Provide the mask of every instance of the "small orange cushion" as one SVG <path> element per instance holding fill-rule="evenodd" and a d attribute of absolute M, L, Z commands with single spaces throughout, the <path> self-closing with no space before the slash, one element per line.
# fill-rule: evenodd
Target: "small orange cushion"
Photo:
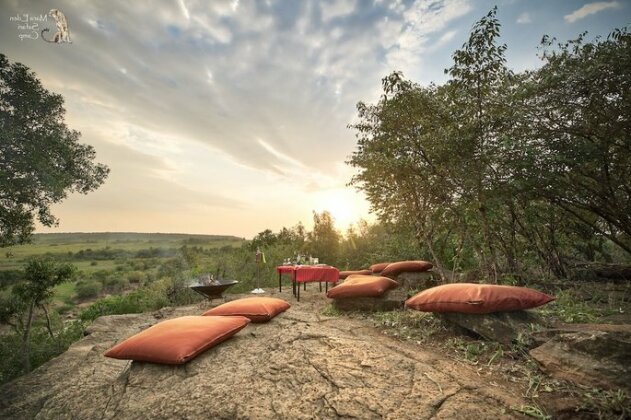
<path fill-rule="evenodd" d="M 398 287 L 398 283 L 391 279 L 384 277 L 369 275 L 352 275 L 346 279 L 343 283 L 328 290 L 327 297 L 333 299 L 355 297 L 377 297 L 382 295 L 388 290 Z"/>
<path fill-rule="evenodd" d="M 359 270 L 351 271 L 353 270 L 345 271 L 340 271 L 339 275 L 339 279 L 346 279 L 348 276 L 353 275 L 371 275 L 372 273 L 373 272 L 369 269 L 364 269 L 366 270 Z"/>
<path fill-rule="evenodd" d="M 423 272 L 429 270 L 434 266 L 432 264 L 426 261 L 401 261 L 399 262 L 391 263 L 384 268 L 380 275 L 388 277 L 393 277 L 403 272 Z"/>
<path fill-rule="evenodd" d="M 437 286 L 423 291 L 408 299 L 405 304 L 406 307 L 427 312 L 491 313 L 492 312 L 521 310 L 537 307 L 547 303 L 556 298 L 532 289 L 521 287 L 484 284 L 456 283 Z"/>
<path fill-rule="evenodd" d="M 168 364 L 183 364 L 194 358 L 199 354 L 231 337 L 250 323 L 249 319 L 241 316 L 229 317 L 216 317 L 186 316 L 161 322 L 117 344 L 106 352 L 105 356 L 112 358 Z"/>
<path fill-rule="evenodd" d="M 380 263 L 374 264 L 369 267 L 373 274 L 374 273 L 379 273 L 385 269 L 390 263 L 388 262 L 383 262 L 385 263 Z"/>
<path fill-rule="evenodd" d="M 290 304 L 281 299 L 266 297 L 252 297 L 239 299 L 225 303 L 209 310 L 202 314 L 204 316 L 228 316 L 237 315 L 244 316 L 256 323 L 266 322 L 290 308 Z"/>

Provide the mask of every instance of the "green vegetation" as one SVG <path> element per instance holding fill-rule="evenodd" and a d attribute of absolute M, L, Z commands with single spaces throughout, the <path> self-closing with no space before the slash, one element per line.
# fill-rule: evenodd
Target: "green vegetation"
<path fill-rule="evenodd" d="M 0 247 L 27 242 L 35 227 L 34 223 L 35 217 L 43 226 L 53 226 L 58 222 L 50 210 L 51 205 L 61 202 L 71 192 L 87 193 L 96 189 L 104 182 L 109 172 L 109 167 L 94 162 L 96 152 L 92 146 L 79 143 L 80 133 L 68 128 L 64 122 L 65 111 L 62 96 L 50 92 L 44 88 L 33 72 L 20 63 L 10 63 L 4 54 L 0 54 L 0 85 L 2 92 L 0 102 Z"/>
<path fill-rule="evenodd" d="M 0 322 L 11 326 L 16 336 L 21 336 L 21 354 L 23 358 L 23 371 L 31 372 L 31 333 L 34 320 L 37 316 L 38 309 L 45 317 L 45 325 L 51 339 L 55 339 L 48 305 L 53 295 L 53 288 L 71 279 L 75 273 L 75 267 L 69 264 L 57 263 L 50 259 L 44 258 L 32 258 L 26 265 L 24 271 L 24 281 L 14 286 L 10 295 L 4 297 L 0 303 Z"/>
<path fill-rule="evenodd" d="M 226 236 L 122 233 L 33 235 L 32 244 L 7 247 L 0 264 L 1 321 L 15 325 L 0 341 L 0 382 L 5 382 L 59 354 L 80 336 L 85 325 L 103 315 L 143 312 L 201 301 L 187 286 L 202 273 L 211 273 L 218 278 L 240 281 L 229 293 L 249 292 L 256 286 L 257 272 L 254 254 L 258 248 L 265 253 L 267 264 L 260 266 L 261 287 L 277 287 L 276 265 L 297 254 L 309 254 L 342 270 L 364 268 L 375 262 L 414 259 L 432 260 L 441 276 L 455 272 L 464 279 L 533 286 L 558 298 L 539 312 L 549 320 L 567 322 L 606 322 L 608 317 L 630 311 L 628 279 L 618 275 L 617 293 L 603 291 L 602 277 L 588 269 L 591 264 L 628 264 L 631 260 L 631 176 L 629 84 L 631 77 L 631 37 L 626 30 L 615 30 L 608 39 L 586 42 L 584 36 L 556 47 L 544 39 L 541 69 L 517 74 L 505 67 L 505 45 L 497 45 L 500 27 L 493 10 L 475 26 L 469 40 L 454 55 L 454 65 L 447 70 L 451 80 L 441 86 L 419 86 L 395 72 L 383 79 L 384 95 L 376 105 L 358 104 L 358 149 L 348 162 L 360 171 L 352 182 L 365 192 L 380 220 L 372 225 L 362 220 L 342 234 L 329 213 L 313 213 L 314 229 L 308 232 L 301 223 L 275 233 L 266 228 L 250 241 Z M 393 311 L 369 315 L 374 324 L 390 336 L 424 345 L 440 341 L 447 355 L 483 370 L 508 370 L 524 382 L 529 404 L 512 410 L 536 418 L 548 418 L 538 397 L 562 385 L 548 381 L 527 357 L 531 336 L 525 334 L 509 347 L 465 336 L 455 337 L 436 316 L 413 311 Z M 26 292 L 37 276 L 29 275 L 28 261 L 36 255 L 76 267 L 76 281 L 48 282 L 36 293 Z M 622 392 L 584 391 L 584 410 L 603 416 L 628 416 L 629 397 Z M 331 305 L 321 312 L 328 316 L 341 316 Z M 14 241 L 20 241 L 21 234 L 11 233 Z M 30 341 L 31 352 L 22 351 Z M 24 364 L 25 353 L 31 366 Z"/>
<path fill-rule="evenodd" d="M 199 301 L 199 297 L 185 287 L 204 268 L 214 267 L 223 254 L 240 248 L 245 241 L 234 237 L 204 235 L 108 233 L 97 234 L 35 234 L 31 244 L 8 247 L 6 256 L 0 260 L 0 322 L 11 327 L 10 332 L 2 333 L 0 383 L 5 382 L 38 366 L 67 349 L 70 344 L 81 337 L 84 325 L 101 315 L 131 313 L 154 310 L 170 305 L 179 305 Z M 34 279 L 55 279 L 47 275 L 65 267 L 72 272 L 72 278 L 60 283 L 44 281 L 45 289 L 37 289 L 37 295 L 25 294 L 24 290 L 31 290 Z M 78 307 L 80 303 L 89 305 L 82 309 Z M 29 311 L 30 301 L 33 305 L 33 311 Z M 62 321 L 61 314 L 70 320 Z M 29 315 L 32 320 L 29 328 Z"/>
<path fill-rule="evenodd" d="M 605 40 L 586 41 L 584 33 L 576 39 L 555 46 L 552 39 L 544 37 L 541 57 L 543 64 L 538 70 L 514 73 L 505 64 L 506 45 L 499 45 L 500 27 L 495 8 L 474 26 L 469 39 L 453 56 L 454 64 L 444 72 L 451 78 L 443 85 L 420 86 L 395 72 L 383 79 L 383 95 L 377 104 L 358 103 L 359 122 L 353 126 L 358 136 L 358 148 L 348 162 L 359 171 L 351 182 L 364 192 L 381 221 L 392 224 L 399 231 L 411 231 L 418 242 L 419 255 L 429 255 L 441 272 L 475 270 L 490 282 L 516 281 L 522 284 L 532 277 L 571 278 L 574 267 L 583 262 L 629 262 L 631 258 L 631 140 L 628 123 L 630 116 L 628 84 L 631 80 L 631 34 L 625 29 L 617 29 Z"/>

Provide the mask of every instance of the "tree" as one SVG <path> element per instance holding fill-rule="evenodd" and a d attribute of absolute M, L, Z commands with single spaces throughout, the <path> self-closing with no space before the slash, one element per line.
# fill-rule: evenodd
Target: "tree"
<path fill-rule="evenodd" d="M 495 8 L 475 24 L 467 42 L 453 54 L 454 65 L 446 71 L 453 78 L 443 86 L 422 87 L 404 79 L 400 73 L 395 72 L 383 79 L 384 94 L 376 106 L 359 103 L 358 108 L 361 121 L 352 127 L 358 130 L 358 149 L 348 163 L 362 170 L 351 182 L 364 190 L 373 208 L 383 221 L 406 225 L 415 233 L 420 249 L 427 248 L 440 273 L 448 261 L 443 261 L 447 255 L 454 270 L 461 262 L 460 254 L 466 245 L 475 248 L 480 260 L 480 267 L 496 281 L 498 271 L 497 240 L 491 227 L 499 205 L 494 192 L 499 185 L 496 164 L 505 107 L 501 93 L 511 74 L 504 66 L 506 45 L 496 45 L 500 27 Z"/>
<path fill-rule="evenodd" d="M 631 38 L 626 29 L 617 30 L 604 42 L 585 43 L 582 37 L 545 53 L 541 69 L 515 74 L 505 67 L 505 45 L 497 45 L 500 27 L 495 8 L 474 25 L 468 41 L 453 55 L 454 63 L 446 72 L 451 78 L 443 85 L 420 86 L 395 72 L 383 79 L 383 95 L 375 105 L 358 103 L 359 122 L 351 126 L 357 132 L 358 146 L 348 163 L 359 170 L 350 182 L 364 192 L 383 225 L 395 232 L 413 232 L 421 255 L 428 252 L 439 273 L 476 268 L 490 281 L 527 279 L 534 273 L 565 277 L 570 274 L 569 262 L 582 258 L 611 260 L 606 249 L 612 242 L 628 252 L 631 248 L 631 95 Z M 350 232 L 354 242 L 358 235 Z"/>
<path fill-rule="evenodd" d="M 24 281 L 13 287 L 11 297 L 5 302 L 11 304 L 2 310 L 1 319 L 6 322 L 11 318 L 17 318 L 17 324 L 12 324 L 21 330 L 22 335 L 24 359 L 24 367 L 27 372 L 31 371 L 30 358 L 30 334 L 36 309 L 40 309 L 45 314 L 46 320 L 46 326 L 51 338 L 54 338 L 47 305 L 54 292 L 53 288 L 58 285 L 73 278 L 76 272 L 76 267 L 66 263 L 57 263 L 49 258 L 33 258 L 28 261 L 24 269 Z"/>
<path fill-rule="evenodd" d="M 624 28 L 615 30 L 606 40 L 585 41 L 585 33 L 576 39 L 552 48 L 553 40 L 546 37 L 542 40 L 544 65 L 538 70 L 527 74 L 517 93 L 520 98 L 522 118 L 516 132 L 530 152 L 539 157 L 528 187 L 568 215 L 591 227 L 597 235 L 604 235 L 631 255 L 631 34 Z"/>
<path fill-rule="evenodd" d="M 255 236 L 250 243 L 250 249 L 254 251 L 260 248 L 265 248 L 270 247 L 274 245 L 278 242 L 278 237 L 270 229 L 266 229 Z"/>
<path fill-rule="evenodd" d="M 80 133 L 67 127 L 64 121 L 65 110 L 62 96 L 46 90 L 33 72 L 20 63 L 10 63 L 4 55 L 0 54 L 0 247 L 27 242 L 34 229 L 35 218 L 45 226 L 54 226 L 58 221 L 50 211 L 51 205 L 60 202 L 71 192 L 87 193 L 99 187 L 107 177 L 109 170 L 105 165 L 94 163 L 95 151 L 92 146 L 79 143 Z"/>
<path fill-rule="evenodd" d="M 334 224 L 334 220 L 331 214 L 327 210 L 320 213 L 314 211 L 313 216 L 314 224 L 312 232 L 308 233 L 307 251 L 313 256 L 319 258 L 319 260 L 330 265 L 336 265 L 339 254 L 340 242 L 340 235 L 335 228 Z"/>

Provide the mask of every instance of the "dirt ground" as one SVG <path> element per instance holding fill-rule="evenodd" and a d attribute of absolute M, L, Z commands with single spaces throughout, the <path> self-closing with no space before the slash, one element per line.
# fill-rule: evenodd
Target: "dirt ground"
<path fill-rule="evenodd" d="M 182 366 L 169 366 L 104 358 L 103 353 L 115 343 L 167 318 L 199 314 L 222 301 L 177 308 L 167 308 L 152 314 L 117 315 L 98 318 L 88 330 L 86 337 L 73 345 L 68 351 L 32 372 L 0 388 L 0 418 L 258 418 L 310 419 L 315 418 L 383 418 L 400 419 L 463 418 L 478 419 L 525 418 L 524 412 L 538 413 L 527 377 L 502 370 L 516 368 L 469 361 L 439 341 L 448 336 L 439 334 L 431 340 L 417 341 L 397 336 L 387 329 L 376 325 L 374 318 L 336 314 L 327 317 L 328 301 L 317 285 L 309 285 L 298 303 L 292 295 L 290 287 L 284 287 L 283 293 L 268 288 L 266 296 L 282 297 L 292 304 L 291 308 L 268 323 L 250 325 L 232 338 Z M 556 400 L 551 392 L 541 400 Z"/>

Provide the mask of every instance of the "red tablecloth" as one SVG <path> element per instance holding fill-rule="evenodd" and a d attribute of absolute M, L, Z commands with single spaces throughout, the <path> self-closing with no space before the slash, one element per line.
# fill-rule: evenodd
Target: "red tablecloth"
<path fill-rule="evenodd" d="M 296 267 L 294 266 L 287 266 L 283 265 L 281 266 L 277 266 L 276 269 L 279 274 L 285 274 L 290 273 L 293 275 L 294 272 Z"/>
<path fill-rule="evenodd" d="M 339 271 L 337 268 L 329 266 L 301 266 L 296 268 L 295 275 L 295 281 L 299 283 L 314 282 L 338 282 L 339 278 Z"/>
<path fill-rule="evenodd" d="M 279 275 L 279 292 L 282 292 L 282 282 L 281 280 L 282 274 L 290 274 L 294 296 L 296 296 L 298 301 L 300 301 L 300 287 L 299 283 L 302 283 L 306 291 L 306 282 L 320 282 L 320 292 L 322 288 L 321 282 L 325 282 L 326 289 L 328 290 L 328 282 L 337 283 L 339 280 L 339 270 L 335 267 L 323 265 L 324 266 L 277 266 L 276 269 Z"/>
<path fill-rule="evenodd" d="M 277 266 L 276 269 L 279 274 L 292 274 L 292 282 L 306 283 L 307 282 L 339 282 L 339 271 L 337 268 L 330 266 L 305 266 Z"/>

